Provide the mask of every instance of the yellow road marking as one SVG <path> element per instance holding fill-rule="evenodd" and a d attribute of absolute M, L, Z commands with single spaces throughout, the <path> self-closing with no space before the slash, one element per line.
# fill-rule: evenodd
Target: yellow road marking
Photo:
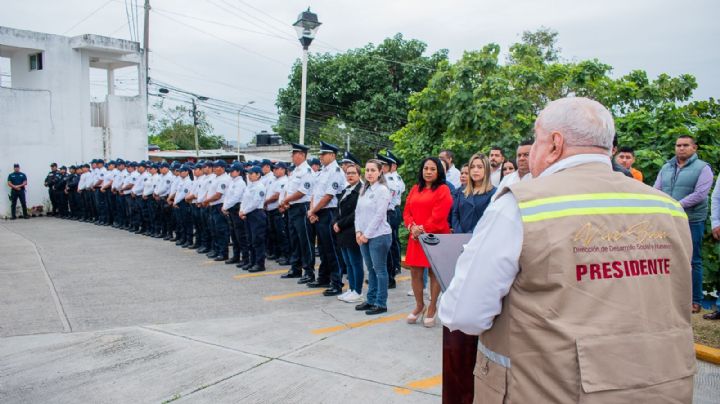
<path fill-rule="evenodd" d="M 319 289 L 317 290 L 313 290 L 301 292 L 296 292 L 284 294 L 276 295 L 272 295 L 264 297 L 263 300 L 268 301 L 274 301 L 297 297 L 303 297 L 308 296 L 321 295 L 324 289 Z M 401 282 L 406 281 L 411 279 L 410 276 L 396 276 L 396 282 Z M 240 277 L 249 277 L 249 275 L 255 275 L 257 274 L 250 274 L 246 275 L 238 275 L 233 278 L 238 279 Z M 343 290 L 347 290 L 347 286 L 343 286 Z M 271 274 L 276 271 L 265 273 L 266 274 Z M 277 273 L 287 272 L 283 270 Z M 261 273 L 256 276 L 262 276 Z"/>
<path fill-rule="evenodd" d="M 307 291 L 299 292 L 287 293 L 289 294 L 273 295 L 264 297 L 263 300 L 268 301 L 273 301 L 286 299 L 296 297 L 310 296 L 317 295 L 321 295 L 325 289 L 319 288 L 311 290 Z M 345 286 L 343 289 L 344 290 L 348 289 Z"/>
<path fill-rule="evenodd" d="M 434 376 L 428 378 L 409 382 L 403 387 L 394 387 L 395 393 L 403 395 L 408 395 L 413 391 L 410 389 L 429 389 L 438 386 L 442 384 L 442 374 Z"/>
<path fill-rule="evenodd" d="M 390 316 L 382 317 L 370 320 L 368 320 L 352 323 L 345 325 L 336 326 L 312 330 L 311 333 L 317 335 L 329 333 L 350 329 L 365 327 L 373 325 L 386 323 L 400 320 L 406 318 L 406 314 L 403 313 Z"/>
<path fill-rule="evenodd" d="M 237 275 L 232 278 L 236 279 L 240 279 L 258 277 L 285 273 L 288 271 L 286 270 L 276 270 L 272 271 L 267 271 L 255 273 L 252 273 Z"/>

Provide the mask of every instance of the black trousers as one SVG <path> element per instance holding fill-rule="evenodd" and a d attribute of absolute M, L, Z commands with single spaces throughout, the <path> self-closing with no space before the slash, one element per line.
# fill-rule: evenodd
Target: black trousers
<path fill-rule="evenodd" d="M 73 218 L 79 218 L 82 216 L 80 196 L 76 189 L 74 190 L 68 190 L 68 198 L 69 202 L 70 214 Z"/>
<path fill-rule="evenodd" d="M 291 240 L 293 241 L 295 250 L 291 256 L 291 270 L 295 272 L 299 272 L 304 270 L 306 274 L 314 276 L 314 247 L 311 243 L 311 226 L 307 218 L 307 214 L 309 203 L 297 203 L 290 206 L 288 212 L 290 235 Z"/>
<path fill-rule="evenodd" d="M 287 223 L 287 219 L 284 214 L 279 211 L 278 209 L 267 211 L 269 227 L 269 233 L 273 235 L 274 242 L 272 243 L 274 246 L 274 250 L 269 250 L 277 256 L 285 258 L 289 258 L 289 252 L 290 250 L 289 245 Z"/>
<path fill-rule="evenodd" d="M 233 244 L 233 257 L 238 257 L 244 262 L 249 262 L 250 256 L 250 245 L 247 237 L 246 222 L 239 217 L 239 204 L 237 204 L 228 210 L 231 225 L 230 229 L 230 233 Z"/>
<path fill-rule="evenodd" d="M 392 232 L 392 236 L 391 243 L 387 258 L 387 269 L 389 280 L 394 280 L 395 278 L 396 271 L 400 269 L 400 255 L 399 232 L 399 227 L 402 217 L 399 211 L 399 207 L 393 210 L 388 210 L 386 215 L 389 226 L 390 225 Z"/>
<path fill-rule="evenodd" d="M 259 208 L 247 214 L 245 220 L 247 232 L 249 236 L 251 248 L 250 249 L 250 260 L 252 264 L 264 267 L 265 263 L 266 240 L 267 224 L 267 218 L 265 212 Z"/>
<path fill-rule="evenodd" d="M 213 226 L 213 237 L 212 250 L 216 252 L 217 255 L 224 257 L 228 257 L 228 247 L 230 236 L 228 219 L 222 212 L 222 204 L 220 203 L 209 207 Z"/>
<path fill-rule="evenodd" d="M 27 209 L 25 193 L 25 189 L 17 190 L 11 189 L 10 197 L 11 201 L 11 217 L 14 218 L 16 217 L 17 202 L 19 198 L 21 204 L 23 217 L 27 217 Z"/>
<path fill-rule="evenodd" d="M 314 225 L 315 230 L 318 240 L 318 244 L 321 262 L 318 275 L 318 282 L 323 283 L 330 282 L 332 287 L 342 288 L 342 280 L 340 270 L 340 264 L 338 258 L 339 249 L 337 248 L 334 233 L 332 229 L 332 225 L 335 214 L 335 208 L 325 208 L 317 212 L 318 221 Z"/>

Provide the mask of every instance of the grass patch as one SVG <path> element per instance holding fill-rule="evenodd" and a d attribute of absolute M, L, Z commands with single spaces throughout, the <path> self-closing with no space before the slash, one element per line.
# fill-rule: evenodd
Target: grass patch
<path fill-rule="evenodd" d="M 707 310 L 703 310 L 699 313 L 693 314 L 691 320 L 694 333 L 694 339 L 696 343 L 720 349 L 720 320 L 706 320 L 702 318 L 703 314 L 712 312 Z"/>

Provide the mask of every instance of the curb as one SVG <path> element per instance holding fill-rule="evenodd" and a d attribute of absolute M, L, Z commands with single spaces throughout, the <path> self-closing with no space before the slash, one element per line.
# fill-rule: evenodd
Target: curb
<path fill-rule="evenodd" d="M 694 345 L 697 359 L 702 360 L 706 362 L 712 363 L 716 365 L 720 365 L 720 349 L 714 348 L 707 346 L 695 343 Z"/>

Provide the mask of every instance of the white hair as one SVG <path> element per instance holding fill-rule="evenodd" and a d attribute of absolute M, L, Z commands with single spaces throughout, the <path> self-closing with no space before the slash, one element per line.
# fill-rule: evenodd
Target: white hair
<path fill-rule="evenodd" d="M 588 146 L 601 147 L 609 151 L 612 149 L 615 132 L 614 120 L 609 111 L 599 102 L 583 97 L 568 97 L 555 100 L 547 104 L 538 116 L 536 123 L 547 133 L 555 131 L 562 134 L 568 146 Z"/>

